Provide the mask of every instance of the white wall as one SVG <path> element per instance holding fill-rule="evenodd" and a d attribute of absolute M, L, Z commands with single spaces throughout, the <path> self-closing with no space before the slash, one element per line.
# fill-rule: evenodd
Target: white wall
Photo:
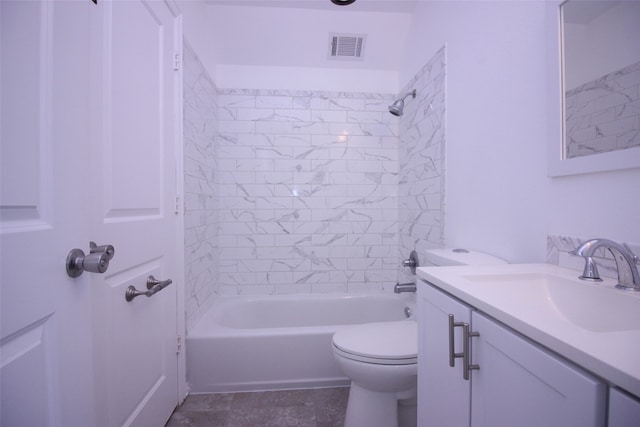
<path fill-rule="evenodd" d="M 188 42 L 211 78 L 215 78 L 216 67 L 218 62 L 214 51 L 211 47 L 211 41 L 215 36 L 214 28 L 211 24 L 208 11 L 208 8 L 204 2 L 191 0 L 177 0 L 178 6 L 182 12 L 183 16 L 183 36 Z"/>
<path fill-rule="evenodd" d="M 363 92 L 370 93 L 396 93 L 399 88 L 397 71 L 409 26 L 410 15 L 405 13 L 353 12 L 336 13 L 336 11 L 265 7 L 222 6 L 192 1 L 180 1 L 184 16 L 184 33 L 219 88 Z M 337 61 L 328 59 L 329 33 L 366 34 L 363 60 L 355 61 Z"/>
<path fill-rule="evenodd" d="M 211 25 L 218 37 L 209 40 L 210 47 L 216 51 L 221 63 L 225 64 L 323 68 L 377 69 L 396 70 L 401 57 L 402 48 L 405 42 L 410 15 L 405 13 L 352 12 L 347 9 L 337 10 L 317 10 L 290 8 L 226 6 L 213 5 L 206 8 Z M 363 57 L 357 61 L 337 61 L 341 64 L 336 66 L 336 61 L 327 59 L 330 45 L 329 33 L 365 34 L 366 38 Z"/>
<path fill-rule="evenodd" d="M 545 83 L 547 56 L 545 43 L 546 31 L 557 22 L 545 19 L 545 3 L 541 1 L 525 2 L 420 2 L 413 18 L 406 57 L 400 75 L 401 83 L 409 80 L 421 64 L 443 44 L 447 44 L 447 145 L 445 221 L 445 244 L 490 252 L 513 262 L 545 262 L 546 236 L 552 234 L 610 238 L 618 241 L 640 242 L 640 228 L 636 225 L 640 214 L 639 189 L 640 169 L 553 178 L 547 177 L 546 136 L 548 100 Z"/>
<path fill-rule="evenodd" d="M 226 88 L 260 89 L 306 91 L 381 93 L 396 93 L 398 89 L 398 72 L 391 70 L 377 70 L 295 67 L 231 65 L 217 65 L 216 81 L 219 87 Z"/>

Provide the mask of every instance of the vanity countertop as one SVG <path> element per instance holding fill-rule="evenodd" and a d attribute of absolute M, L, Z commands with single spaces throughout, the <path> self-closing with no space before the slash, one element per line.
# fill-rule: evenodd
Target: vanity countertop
<path fill-rule="evenodd" d="M 603 282 L 592 283 L 577 279 L 581 272 L 548 264 L 512 264 L 508 265 L 482 266 L 422 267 L 417 269 L 417 276 L 499 321 L 612 384 L 620 387 L 635 395 L 640 397 L 640 292 L 623 291 L 615 288 L 616 281 L 605 278 Z M 418 293 L 424 284 L 418 281 Z"/>

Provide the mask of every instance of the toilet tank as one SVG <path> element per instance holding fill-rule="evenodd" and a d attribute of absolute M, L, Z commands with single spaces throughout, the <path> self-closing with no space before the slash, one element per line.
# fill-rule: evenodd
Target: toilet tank
<path fill-rule="evenodd" d="M 441 248 L 439 249 L 432 249 L 425 252 L 423 261 L 421 266 L 425 267 L 436 266 L 476 265 L 489 265 L 508 264 L 505 260 L 485 253 L 458 248 Z"/>

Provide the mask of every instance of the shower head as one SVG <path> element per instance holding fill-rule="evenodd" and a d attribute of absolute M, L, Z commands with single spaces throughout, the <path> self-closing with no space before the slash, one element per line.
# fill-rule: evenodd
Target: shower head
<path fill-rule="evenodd" d="M 411 95 L 413 99 L 414 98 L 416 97 L 416 90 L 414 89 L 413 91 L 409 92 L 401 98 L 397 100 L 391 105 L 388 108 L 390 113 L 396 116 L 402 116 L 404 108 L 404 99 Z"/>

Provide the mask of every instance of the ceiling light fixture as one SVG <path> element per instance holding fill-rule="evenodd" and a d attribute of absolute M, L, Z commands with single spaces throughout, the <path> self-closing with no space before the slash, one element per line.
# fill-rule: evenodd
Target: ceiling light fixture
<path fill-rule="evenodd" d="M 339 6 L 346 6 L 351 4 L 355 2 L 357 0 L 331 0 L 332 3 Z"/>

